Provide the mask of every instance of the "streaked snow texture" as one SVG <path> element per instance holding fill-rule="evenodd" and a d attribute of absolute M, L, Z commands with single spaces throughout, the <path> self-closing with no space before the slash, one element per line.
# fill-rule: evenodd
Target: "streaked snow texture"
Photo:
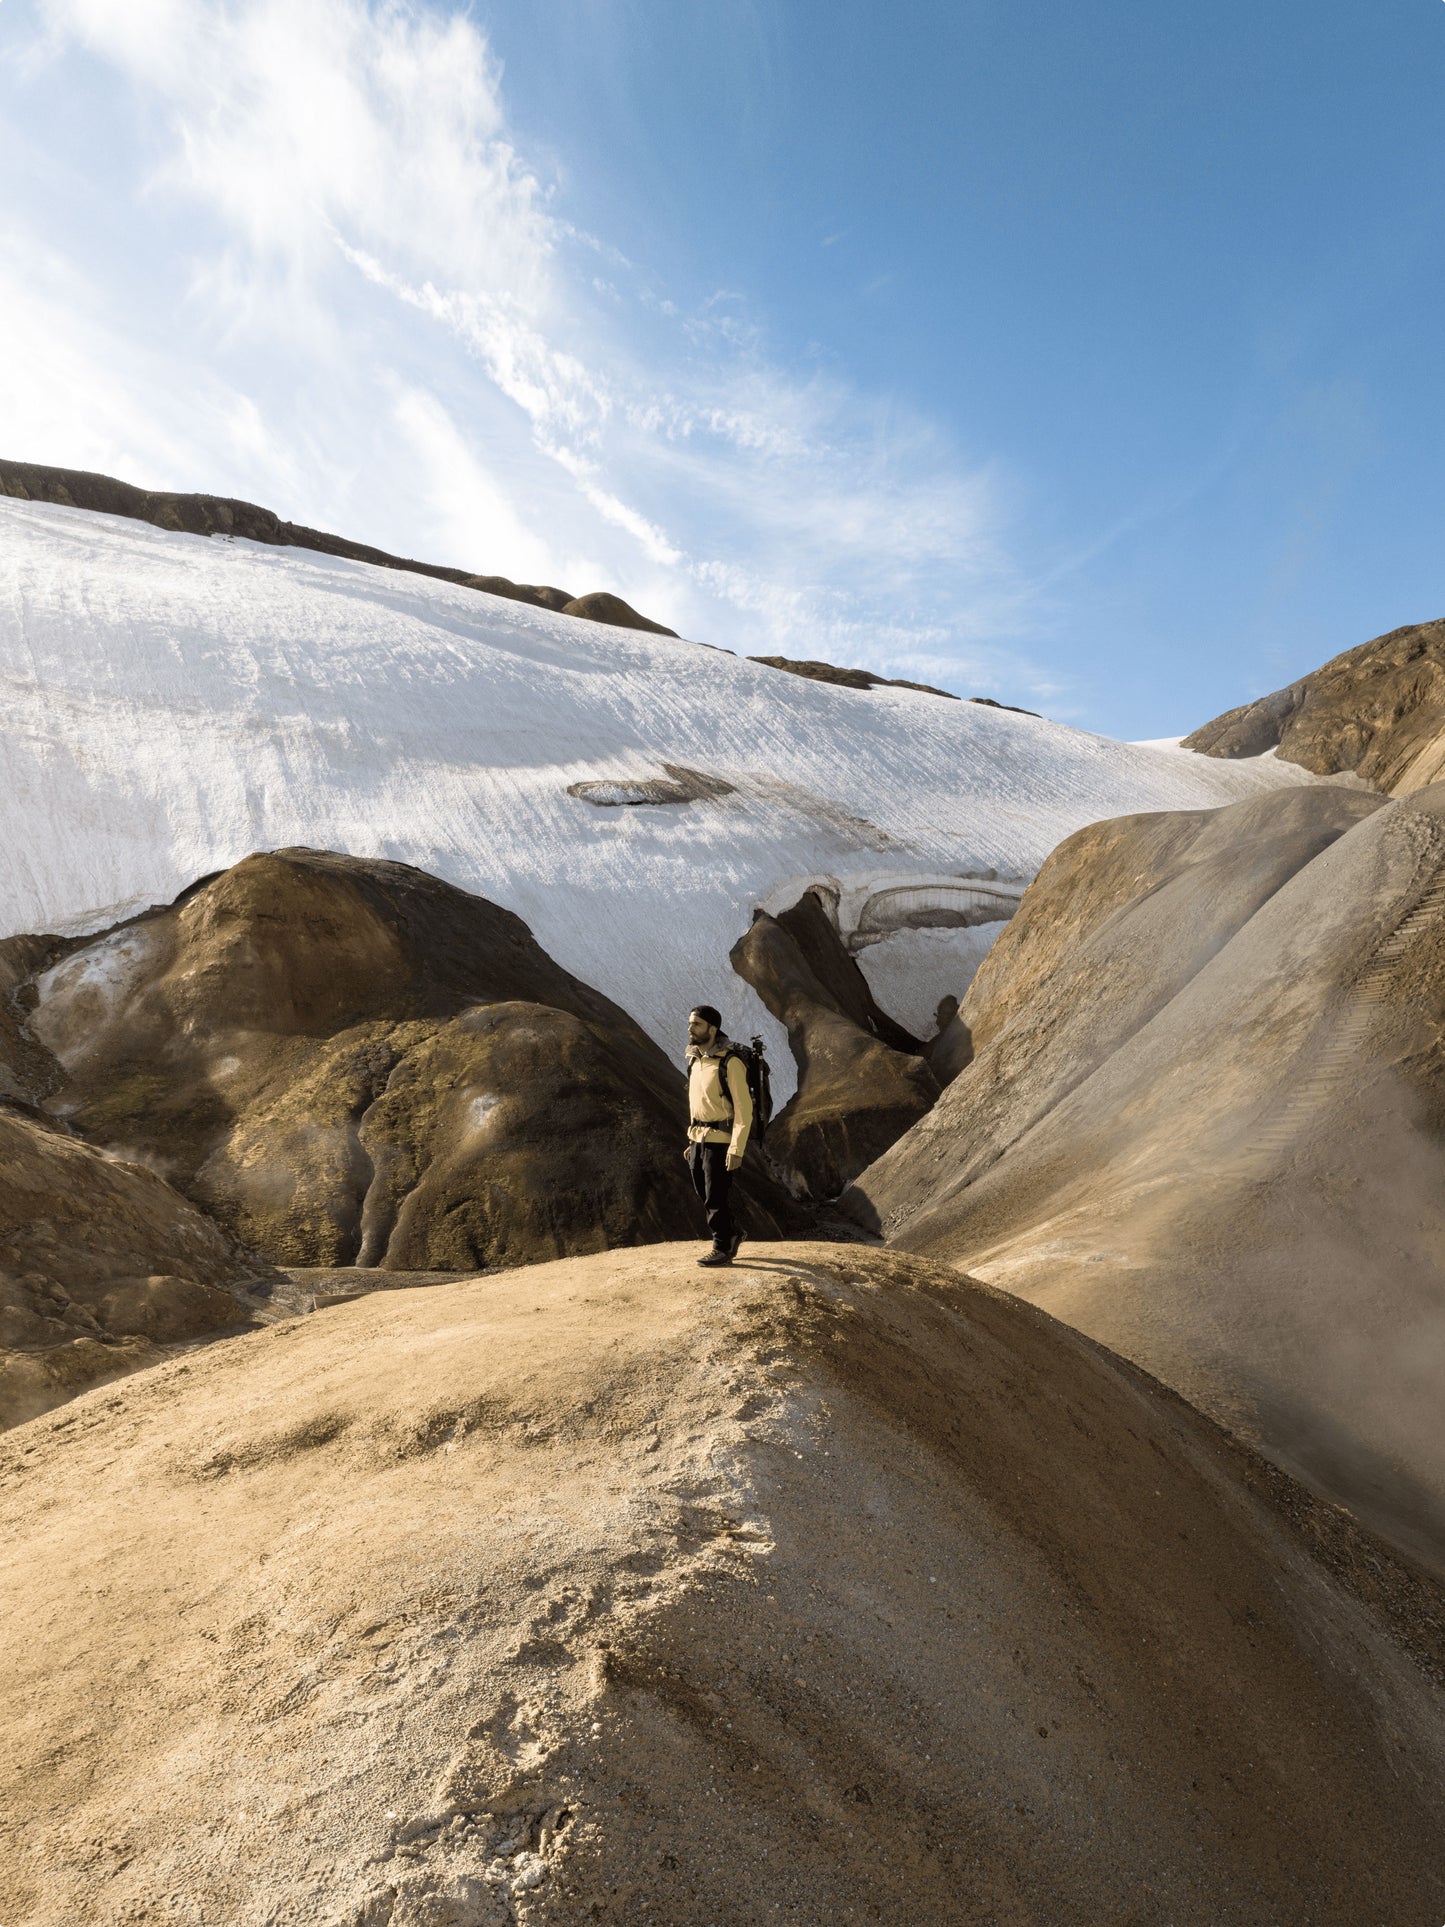
<path fill-rule="evenodd" d="M 782 900 L 792 879 L 836 878 L 851 903 L 897 873 L 1029 877 L 1064 834 L 1119 812 L 1224 804 L 1261 788 L 1310 779 L 1274 759 L 1249 766 L 1111 741 L 1048 722 L 896 688 L 856 691 L 804 680 L 690 643 L 569 619 L 441 582 L 311 554 L 180 534 L 54 506 L 0 500 L 0 768 L 6 808 L 0 862 L 0 932 L 96 929 L 258 849 L 303 845 L 414 863 L 519 912 L 556 960 L 627 1007 L 664 1046 L 680 1054 L 690 1004 L 715 1001 L 732 1028 L 782 1038 L 726 959 L 762 899 Z M 569 782 L 660 779 L 665 762 L 727 777 L 736 793 L 686 804 L 603 808 L 565 793 Z M 96 966 L 104 974 L 125 967 L 120 950 Z M 787 1050 L 773 1049 L 789 1085 Z"/>

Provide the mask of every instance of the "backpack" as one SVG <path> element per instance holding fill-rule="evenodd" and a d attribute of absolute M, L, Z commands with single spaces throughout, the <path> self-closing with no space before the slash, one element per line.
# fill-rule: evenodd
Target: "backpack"
<path fill-rule="evenodd" d="M 726 1068 L 728 1059 L 735 1056 L 742 1062 L 753 1107 L 752 1139 L 761 1145 L 772 1113 L 770 1069 L 766 1059 L 764 1042 L 761 1036 L 755 1034 L 749 1046 L 729 1039 L 720 1061 L 720 1082 L 725 1099 L 731 1109 L 731 1095 L 727 1084 Z"/>

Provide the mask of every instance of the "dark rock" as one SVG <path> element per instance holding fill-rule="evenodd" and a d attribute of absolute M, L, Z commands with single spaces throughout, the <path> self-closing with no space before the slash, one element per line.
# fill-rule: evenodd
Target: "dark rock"
<path fill-rule="evenodd" d="M 52 1055 L 30 1035 L 24 1019 L 35 998 L 34 979 L 79 942 L 53 936 L 23 935 L 0 940 L 0 1100 L 27 1106 L 37 1103 L 60 1081 L 61 1072 Z"/>
<path fill-rule="evenodd" d="M 757 992 L 770 1012 L 786 1026 L 798 1071 L 798 1090 L 768 1128 L 767 1152 L 801 1194 L 818 1201 L 836 1197 L 847 1183 L 931 1107 L 940 1089 L 936 1077 L 917 1054 L 918 1043 L 878 1009 L 855 963 L 846 953 L 818 899 L 811 892 L 780 919 L 761 912 L 730 954 L 733 967 Z"/>
<path fill-rule="evenodd" d="M 973 1037 L 970 1027 L 961 1018 L 958 998 L 948 997 L 939 1004 L 937 1033 L 924 1050 L 925 1058 L 941 1087 L 950 1083 L 971 1063 L 974 1052 Z"/>
<path fill-rule="evenodd" d="M 1039 713 L 1018 706 L 1001 703 L 994 699 L 983 697 L 973 697 L 968 699 L 972 703 L 982 706 L 986 706 L 1015 713 L 1038 717 Z"/>
<path fill-rule="evenodd" d="M 917 1055 L 923 1047 L 920 1041 L 885 1013 L 877 1003 L 857 963 L 842 944 L 835 925 L 816 890 L 809 890 L 790 908 L 779 912 L 775 920 L 796 946 L 797 951 L 836 1009 L 858 1026 L 896 1051 Z"/>
<path fill-rule="evenodd" d="M 568 604 L 573 599 L 567 591 L 546 585 L 517 584 L 501 576 L 478 575 L 466 578 L 466 586 L 511 600 L 557 612 L 565 612 Z"/>
<path fill-rule="evenodd" d="M 735 786 L 721 778 L 683 766 L 664 763 L 664 778 L 624 777 L 585 780 L 568 784 L 566 793 L 600 808 L 684 804 L 695 801 L 708 800 L 735 793 Z"/>
<path fill-rule="evenodd" d="M 876 686 L 906 688 L 958 701 L 954 693 L 914 681 L 888 678 L 863 669 L 842 667 L 819 660 L 807 659 L 789 659 L 779 655 L 749 656 L 750 661 L 808 679 L 866 691 Z"/>
<path fill-rule="evenodd" d="M 677 632 L 642 616 L 622 599 L 608 592 L 591 592 L 566 603 L 561 613 L 609 625 L 644 631 L 669 637 L 676 638 Z"/>

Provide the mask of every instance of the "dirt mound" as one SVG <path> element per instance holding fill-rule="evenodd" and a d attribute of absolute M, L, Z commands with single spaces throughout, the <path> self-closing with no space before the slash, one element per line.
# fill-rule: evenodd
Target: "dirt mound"
<path fill-rule="evenodd" d="M 82 509 L 144 521 L 164 529 L 209 536 L 238 537 L 271 545 L 304 549 L 453 582 L 537 606 L 670 636 L 677 633 L 635 613 L 621 598 L 599 591 L 578 599 L 565 590 L 517 584 L 501 576 L 479 576 L 470 571 L 405 559 L 340 537 L 282 520 L 273 511 L 232 498 L 147 490 L 98 474 L 0 459 L 0 495 Z M 611 612 L 601 615 L 585 604 L 604 606 Z"/>
<path fill-rule="evenodd" d="M 719 1283 L 673 1247 L 608 1254 L 490 1280 L 375 1296 L 169 1365 L 37 1421 L 0 1446 L 0 1605 L 6 1625 L 0 1916 L 46 1927 L 164 1918 L 371 1927 L 596 1922 L 1103 1921 L 1218 1927 L 1437 1919 L 1445 1907 L 1437 1793 L 1445 1765 L 1439 1592 L 1134 1370 L 1015 1300 L 896 1254 L 773 1246 Z"/>
<path fill-rule="evenodd" d="M 1135 818 L 1081 832 L 1051 858 L 971 988 L 962 1011 L 979 1051 L 929 1115 L 859 1179 L 847 1205 L 905 1247 L 948 1259 L 1010 1288 L 1132 1358 L 1415 1554 L 1445 1569 L 1445 1449 L 1437 1394 L 1445 1334 L 1445 786 L 1396 802 L 1340 790 L 1301 791 L 1212 813 Z"/>
<path fill-rule="evenodd" d="M 520 1263 L 635 1241 L 702 1234 L 681 1154 L 686 1108 L 680 1072 L 622 1010 L 554 964 L 517 916 L 407 866 L 297 850 L 254 856 L 184 894 L 175 905 L 83 944 L 33 980 L 29 1035 L 54 1053 L 47 1105 L 98 1143 L 151 1164 L 239 1238 L 278 1264 L 451 1270 Z M 753 1230 L 777 1229 L 761 1172 L 750 1186 Z"/>
<path fill-rule="evenodd" d="M 564 605 L 562 613 L 613 626 L 640 630 L 675 637 L 676 632 L 642 616 L 620 597 L 608 592 L 592 592 L 580 597 L 571 599 Z"/>
<path fill-rule="evenodd" d="M 1184 747 L 1223 758 L 1249 757 L 1277 748 L 1280 756 L 1319 774 L 1352 771 L 1386 793 L 1401 794 L 1431 785 L 1445 773 L 1445 619 L 1399 628 L 1343 654 L 1288 687 L 1216 718 L 1185 739 Z"/>

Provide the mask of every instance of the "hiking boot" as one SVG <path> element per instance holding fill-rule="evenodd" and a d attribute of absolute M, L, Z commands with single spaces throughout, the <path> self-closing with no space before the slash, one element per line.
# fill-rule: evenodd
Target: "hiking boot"
<path fill-rule="evenodd" d="M 736 1259 L 740 1246 L 743 1241 L 743 1235 L 740 1231 L 735 1233 L 728 1248 L 728 1255 L 730 1259 Z"/>
<path fill-rule="evenodd" d="M 701 1267 L 718 1267 L 729 1266 L 732 1262 L 730 1250 L 724 1249 L 715 1249 L 696 1261 Z"/>

